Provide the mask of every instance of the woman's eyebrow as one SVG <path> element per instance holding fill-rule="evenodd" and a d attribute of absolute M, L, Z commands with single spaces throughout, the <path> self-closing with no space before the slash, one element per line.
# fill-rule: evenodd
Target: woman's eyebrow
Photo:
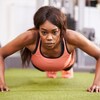
<path fill-rule="evenodd" d="M 57 28 L 55 28 L 49 31 L 54 31 L 58 30 L 58 28 Z M 43 28 L 40 29 L 43 30 L 48 31 L 47 29 Z"/>
<path fill-rule="evenodd" d="M 47 32 L 47 29 L 43 28 L 40 29 L 42 30 L 46 30 Z"/>
<path fill-rule="evenodd" d="M 53 29 L 51 30 L 53 31 L 57 31 L 59 29 L 57 28 Z"/>

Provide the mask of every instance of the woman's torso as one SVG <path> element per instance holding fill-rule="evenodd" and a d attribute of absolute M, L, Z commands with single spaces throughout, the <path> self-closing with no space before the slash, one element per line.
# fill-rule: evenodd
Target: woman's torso
<path fill-rule="evenodd" d="M 68 68 L 66 67 L 70 67 L 72 64 L 73 66 L 73 64 L 75 60 L 74 57 L 75 59 L 75 52 L 74 51 L 71 53 L 70 54 L 66 48 L 66 45 L 64 39 L 61 41 L 61 51 L 59 56 L 57 58 L 56 54 L 57 56 L 59 52 L 54 54 L 54 57 L 50 57 L 49 58 L 50 54 L 47 56 L 41 52 L 41 44 L 40 40 L 41 39 L 37 40 L 35 49 L 33 54 L 32 55 L 31 61 L 34 66 L 41 70 L 46 71 L 58 71 Z"/>

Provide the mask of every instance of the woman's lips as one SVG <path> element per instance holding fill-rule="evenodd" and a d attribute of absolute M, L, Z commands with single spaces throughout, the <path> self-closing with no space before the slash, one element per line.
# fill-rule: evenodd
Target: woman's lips
<path fill-rule="evenodd" d="M 46 43 L 46 45 L 50 46 L 54 45 L 54 43 Z"/>

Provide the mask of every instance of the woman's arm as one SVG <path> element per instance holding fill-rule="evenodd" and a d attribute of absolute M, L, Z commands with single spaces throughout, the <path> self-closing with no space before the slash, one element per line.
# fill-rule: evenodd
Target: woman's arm
<path fill-rule="evenodd" d="M 96 46 L 93 42 L 89 41 L 87 38 L 82 35 L 80 35 L 82 34 L 71 30 L 68 30 L 66 36 L 66 38 L 69 44 L 73 45 L 73 47 L 75 47 L 79 48 L 88 54 L 96 59 L 96 67 L 95 76 L 92 86 L 87 89 L 87 91 L 92 92 L 100 92 L 100 48 Z"/>
<path fill-rule="evenodd" d="M 37 34 L 36 31 L 34 31 L 30 30 L 32 31 L 27 31 L 23 33 L 10 42 L 6 45 L 4 47 L 0 48 L 0 89 L 3 93 L 3 91 L 7 91 L 10 89 L 6 86 L 4 74 L 5 68 L 4 63 L 4 59 L 8 56 L 23 48 L 24 47 L 29 46 L 27 45 L 33 44 L 34 45 L 36 38 L 35 40 L 36 36 L 35 34 Z"/>

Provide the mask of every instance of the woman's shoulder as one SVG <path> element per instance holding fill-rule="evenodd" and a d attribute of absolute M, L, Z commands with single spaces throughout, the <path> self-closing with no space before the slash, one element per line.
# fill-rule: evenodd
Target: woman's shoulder
<path fill-rule="evenodd" d="M 71 52 L 76 48 L 75 41 L 76 43 L 76 33 L 77 35 L 76 31 L 68 29 L 67 28 L 66 35 L 65 33 L 64 38 L 66 42 L 67 47 L 70 53 Z"/>
<path fill-rule="evenodd" d="M 78 33 L 77 32 L 73 30 L 67 29 L 66 33 L 64 37 L 67 42 L 69 42 L 69 43 L 74 41 L 74 39 L 75 41 Z"/>
<path fill-rule="evenodd" d="M 39 33 L 38 35 L 38 30 L 32 29 L 30 29 L 26 31 L 22 34 L 24 39 L 29 41 L 32 42 L 30 41 L 35 42 L 37 40 Z"/>
<path fill-rule="evenodd" d="M 82 42 L 83 44 L 85 40 L 86 40 L 83 35 L 79 32 L 73 30 L 67 29 L 65 36 L 65 41 L 66 39 L 67 43 L 75 47 L 76 47 L 82 44 Z"/>
<path fill-rule="evenodd" d="M 26 38 L 28 39 L 28 45 L 25 47 L 27 48 L 31 51 L 33 51 L 35 47 L 39 37 L 38 30 L 30 29 L 28 30 L 27 30 L 25 34 L 26 34 Z"/>
<path fill-rule="evenodd" d="M 70 30 L 68 29 L 65 35 L 65 38 L 69 44 L 76 46 L 78 46 L 82 45 L 87 42 L 88 42 L 88 38 L 87 40 L 86 37 L 85 37 L 79 32 L 72 30 Z"/>
<path fill-rule="evenodd" d="M 30 29 L 25 32 L 28 37 L 31 38 L 36 38 L 39 34 L 38 35 L 38 30 L 34 29 Z"/>

